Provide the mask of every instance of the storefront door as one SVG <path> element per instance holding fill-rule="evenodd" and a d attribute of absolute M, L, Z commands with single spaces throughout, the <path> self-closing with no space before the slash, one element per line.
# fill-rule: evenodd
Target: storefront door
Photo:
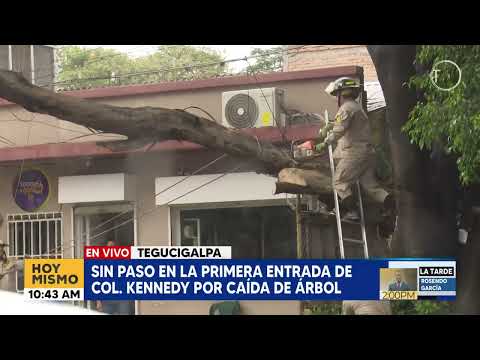
<path fill-rule="evenodd" d="M 74 212 L 75 246 L 75 258 L 83 258 L 83 251 L 85 246 L 134 246 L 135 242 L 134 219 L 134 210 L 132 204 L 115 204 L 111 205 L 100 205 L 75 207 Z M 135 301 L 110 301 L 98 302 L 88 301 L 81 305 L 91 309 L 113 314 L 131 315 L 135 313 Z"/>

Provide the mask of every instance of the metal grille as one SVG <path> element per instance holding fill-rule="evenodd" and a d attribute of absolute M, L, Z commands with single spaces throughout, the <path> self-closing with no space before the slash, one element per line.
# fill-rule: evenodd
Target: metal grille
<path fill-rule="evenodd" d="M 63 230 L 62 213 L 58 212 L 48 212 L 46 213 L 35 213 L 11 214 L 7 216 L 8 232 L 7 232 L 9 247 L 9 256 L 17 259 L 34 258 L 61 258 L 63 255 Z"/>

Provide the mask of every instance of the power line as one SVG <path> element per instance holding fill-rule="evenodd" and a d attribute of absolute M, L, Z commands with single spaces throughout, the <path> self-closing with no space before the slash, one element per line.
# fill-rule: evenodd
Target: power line
<path fill-rule="evenodd" d="M 212 183 L 232 172 L 238 170 L 243 164 L 243 163 L 233 169 L 195 188 L 188 191 L 164 204 L 164 205 L 168 205 L 173 202 L 207 185 Z M 203 170 L 227 155 L 225 154 L 198 169 L 190 175 L 183 178 L 179 181 L 169 186 L 158 193 L 155 194 L 154 199 L 161 194 L 168 190 L 185 181 L 194 175 Z M 129 219 L 106 230 L 96 234 L 89 238 L 91 240 L 133 221 L 135 217 Z M 114 220 L 131 211 L 131 209 L 118 214 L 94 227 L 91 231 L 98 229 Z M 200 107 L 194 106 L 190 106 L 183 109 L 185 111 L 192 108 L 200 110 L 210 117 L 215 122 L 217 121 L 212 115 Z M 142 213 L 136 218 L 138 219 L 158 209 L 157 207 L 148 211 Z M 243 58 L 239 60 L 247 61 L 248 65 L 250 65 L 247 58 Z M 83 233 L 80 237 L 83 243 L 82 237 L 88 233 Z M 256 80 L 258 83 L 255 73 L 252 73 Z M 263 97 L 267 100 L 265 95 L 262 90 Z M 270 110 L 274 116 L 273 112 L 270 107 L 267 101 Z M 275 120 L 277 127 L 279 123 Z M 281 136 L 284 136 L 283 132 Z"/>
<path fill-rule="evenodd" d="M 82 64 L 83 66 L 84 67 L 93 63 L 99 62 L 103 60 L 122 55 L 127 55 L 135 52 L 134 49 L 137 49 L 145 46 L 146 47 L 157 47 L 157 45 L 141 45 L 124 52 L 120 52 L 115 54 L 107 55 L 88 61 L 87 61 Z M 82 81 L 85 79 L 73 79 L 69 80 L 64 80 L 66 81 L 73 82 Z M 41 86 L 46 86 L 51 84 L 64 83 L 62 82 L 58 82 L 54 83 L 49 83 Z M 109 76 L 105 78 L 102 79 L 109 79 L 114 78 L 116 77 Z M 50 77 L 51 73 L 49 75 L 41 77 L 42 79 L 48 77 Z M 93 50 L 101 49 L 104 47 L 100 47 Z M 85 81 L 89 81 L 88 77 Z"/>
<path fill-rule="evenodd" d="M 41 67 L 37 67 L 33 69 L 36 75 L 42 72 L 42 76 L 35 76 L 35 81 L 39 81 L 50 77 L 56 74 L 55 67 L 56 63 L 55 60 L 56 54 L 50 62 L 49 60 L 48 64 Z M 137 49 L 143 46 L 150 46 L 148 45 L 140 45 L 126 52 L 121 52 L 109 55 L 106 55 L 100 58 L 98 58 L 85 62 L 84 65 L 99 61 L 104 59 L 121 55 L 127 55 L 133 51 L 133 49 Z M 65 45 L 67 46 L 53 48 L 53 51 L 56 53 L 68 47 L 74 46 L 76 45 Z M 92 49 L 86 48 L 82 48 L 84 51 L 89 52 L 95 51 L 101 49 L 106 49 L 103 47 L 97 47 Z M 44 70 L 50 71 L 46 73 Z M 23 62 L 27 61 L 24 58 Z M 21 68 L 25 67 L 22 64 Z M 50 85 L 51 83 L 42 86 Z M 150 45 L 151 47 L 155 45 Z"/>
<path fill-rule="evenodd" d="M 196 170 L 191 174 L 181 179 L 175 183 L 165 188 L 161 191 L 155 194 L 154 199 L 161 194 L 165 192 L 183 182 L 214 164 L 220 160 L 228 156 L 229 155 L 223 154 L 206 164 Z M 132 210 L 126 210 L 110 218 L 89 230 L 93 231 L 100 228 L 114 220 L 130 212 Z M 79 239 L 83 244 L 86 240 L 82 238 L 88 233 L 84 232 L 79 237 Z M 117 227 L 113 227 L 104 231 L 107 232 L 114 230 Z M 122 225 L 134 220 L 133 219 L 135 218 L 131 218 L 131 219 L 121 224 Z"/>
<path fill-rule="evenodd" d="M 14 198 L 15 200 L 19 189 L 25 163 L 25 158 L 23 158 L 21 162 L 20 171 L 18 176 L 18 180 L 14 195 Z M 30 137 L 32 124 L 30 124 L 27 131 L 27 142 L 26 140 L 27 146 L 28 146 L 30 142 Z M 35 116 L 32 112 L 32 120 Z M 13 114 L 13 113 L 11 110 L 10 112 Z"/>
<path fill-rule="evenodd" d="M 108 80 L 132 77 L 137 76 L 154 74 L 171 72 L 181 70 L 190 70 L 202 67 L 208 67 L 241 61 L 248 59 L 260 58 L 282 53 L 287 53 L 298 50 L 308 45 L 301 45 L 294 48 L 283 50 L 278 50 L 256 55 L 236 59 L 224 60 L 218 62 L 210 63 L 186 65 L 181 67 L 175 67 L 163 69 L 153 69 L 140 72 L 135 72 L 112 76 L 111 75 L 104 77 L 96 77 L 81 79 L 73 79 L 61 81 L 57 81 L 49 82 L 40 86 L 41 87 L 47 87 L 51 85 L 58 85 L 62 84 L 66 85 L 81 82 L 97 80 Z M 132 49 L 128 52 L 124 52 L 110 55 L 85 62 L 84 65 L 102 60 L 108 58 L 132 52 Z M 49 77 L 53 74 L 51 73 L 41 77 L 37 77 L 36 81 Z M 95 50 L 103 47 L 92 49 L 85 49 L 88 50 Z M 309 47 L 323 46 L 321 45 L 314 45 Z"/>
<path fill-rule="evenodd" d="M 200 168 L 188 176 L 184 178 L 170 186 L 164 189 L 160 192 L 155 194 L 154 199 L 159 195 L 168 190 L 181 183 L 185 181 L 192 176 L 196 174 L 226 156 L 226 153 L 211 162 Z M 231 170 L 211 180 L 206 183 L 199 186 L 175 198 L 164 204 L 167 205 L 205 186 L 225 176 L 229 173 L 233 172 L 239 169 L 243 164 L 243 163 Z M 91 237 L 89 239 L 94 239 L 104 234 L 128 223 L 134 220 L 134 217 L 113 227 Z M 211 121 L 217 122 L 215 118 L 209 113 L 205 110 L 199 107 L 195 106 L 190 106 L 183 109 L 185 111 L 192 108 L 197 109 L 203 112 L 213 120 Z M 265 95 L 262 90 L 262 94 L 278 127 L 278 123 L 275 119 L 275 116 L 269 104 Z M 104 223 L 96 227 L 97 228 L 124 214 L 129 211 L 125 211 L 125 212 L 118 214 L 111 219 Z M 153 211 L 158 210 L 155 208 L 148 212 L 141 214 L 141 216 L 145 215 Z M 279 129 L 283 138 L 285 138 L 284 133 Z M 248 62 L 249 61 L 244 58 L 240 60 L 244 60 Z M 255 77 L 255 78 L 258 83 L 258 79 Z M 255 76 L 255 72 L 253 75 Z"/>
<path fill-rule="evenodd" d="M 154 195 L 154 200 L 160 195 L 165 192 L 176 186 L 209 167 L 228 155 L 224 154 L 215 159 L 199 168 L 192 173 L 160 191 Z M 119 217 L 131 211 L 127 210 L 116 215 L 102 223 L 98 225 L 94 228 L 89 231 L 97 229 Z M 202 111 L 210 117 L 215 124 L 217 121 L 212 115 L 205 110 L 199 107 L 195 106 L 190 106 L 182 110 L 185 110 L 192 108 L 194 108 Z M 79 237 L 82 238 L 87 233 L 84 233 Z"/>
<path fill-rule="evenodd" d="M 298 50 L 306 46 L 307 45 L 302 45 L 297 47 L 285 50 L 278 50 L 264 53 L 264 54 L 253 55 L 239 58 L 231 59 L 208 63 L 203 63 L 186 65 L 178 67 L 172 67 L 160 69 L 155 69 L 138 72 L 128 73 L 119 75 L 104 77 L 94 77 L 90 78 L 69 80 L 50 83 L 43 85 L 44 87 L 52 84 L 56 85 L 97 80 L 102 80 L 117 79 L 121 78 L 152 74 L 168 72 L 179 70 L 188 70 L 205 67 L 209 67 L 242 61 L 270 56 L 276 54 L 287 53 Z"/>
<path fill-rule="evenodd" d="M 155 45 L 140 45 L 134 48 L 133 48 L 126 52 L 117 52 L 113 54 L 102 56 L 91 60 L 85 61 L 82 65 L 82 67 L 93 64 L 94 63 L 100 62 L 104 60 L 123 55 L 127 55 L 127 56 L 132 53 L 135 52 L 134 49 L 138 49 L 145 46 L 150 47 L 155 47 Z M 48 74 L 41 77 L 35 79 L 38 80 L 43 79 L 51 77 L 52 73 L 52 72 L 48 73 Z M 106 49 L 103 47 L 97 47 L 99 48 L 90 49 L 82 48 L 85 50 L 90 51 L 102 49 Z M 44 67 L 51 70 L 51 66 L 49 67 Z M 116 50 L 111 49 L 115 52 Z M 54 76 L 55 72 L 55 70 L 53 74 Z M 72 79 L 73 80 L 77 81 L 78 80 Z"/>
<path fill-rule="evenodd" d="M 177 182 L 167 187 L 154 195 L 154 199 L 160 195 L 161 194 L 167 191 L 177 185 L 187 180 L 191 177 L 206 169 L 217 162 L 228 155 L 224 154 L 223 154 L 206 164 L 196 170 L 191 174 L 183 178 Z M 89 230 L 92 231 L 103 226 L 104 225 L 110 222 L 114 219 L 129 212 L 130 211 L 123 211 L 125 212 L 119 214 L 104 222 L 98 225 L 92 229 Z M 81 237 L 82 237 L 87 234 L 85 232 Z"/>
<path fill-rule="evenodd" d="M 82 65 L 85 65 L 99 61 L 103 60 L 104 58 L 108 58 L 118 56 L 124 54 L 129 54 L 134 52 L 133 49 L 137 49 L 143 46 L 148 47 L 155 47 L 158 45 L 141 45 L 127 51 L 115 54 L 108 55 L 86 62 Z M 252 56 L 249 58 L 268 56 L 278 53 L 287 52 L 287 53 L 293 50 L 298 50 L 305 47 L 309 46 L 309 48 L 320 47 L 325 45 L 301 45 L 294 48 L 283 50 L 270 52 L 265 54 L 261 54 Z M 82 48 L 87 51 L 92 51 L 100 49 L 104 49 L 104 47 L 96 47 L 98 48 L 92 49 Z M 64 48 L 71 46 L 76 46 L 74 45 L 69 45 L 62 48 L 54 48 L 60 50 Z M 192 67 L 192 65 L 187 65 L 184 67 Z M 291 56 L 296 56 L 298 52 L 296 53 Z M 244 59 L 242 57 L 239 61 Z M 156 71 L 153 68 L 152 71 Z M 223 61 L 219 62 L 222 63 Z"/>
<path fill-rule="evenodd" d="M 258 55 L 254 55 L 249 57 L 227 60 L 219 62 L 204 64 L 193 65 L 181 67 L 172 68 L 163 70 L 156 70 L 153 72 L 163 71 L 167 71 L 173 69 L 183 69 L 195 67 L 204 67 L 214 65 L 223 64 L 229 62 L 246 61 L 249 66 L 248 58 L 256 58 L 260 57 L 269 56 L 275 53 L 287 52 L 293 50 L 297 50 L 306 46 L 307 45 L 302 45 L 295 48 L 287 49 L 289 50 L 276 51 Z M 60 130 L 73 132 L 81 134 L 79 137 L 73 138 L 66 141 L 74 140 L 78 138 L 86 137 L 95 134 L 91 128 L 92 134 L 86 134 L 83 132 L 76 130 L 65 128 L 52 124 L 40 121 L 37 121 L 38 124 L 60 129 Z M 280 130 L 280 127 L 274 113 L 273 113 L 264 93 L 262 90 L 262 95 L 267 103 L 276 124 L 280 132 L 282 137 L 285 142 L 285 133 Z M 213 117 L 203 109 L 196 107 L 192 106 L 184 109 L 185 110 L 191 108 L 196 108 L 206 113 L 209 117 L 213 119 Z M 12 115 L 17 118 L 18 121 L 26 122 L 30 122 L 34 120 L 25 120 L 19 119 L 12 111 Z M 258 84 L 259 81 L 254 72 L 252 74 L 255 80 Z M 140 73 L 144 74 L 145 72 Z"/>
<path fill-rule="evenodd" d="M 23 48 L 23 58 L 20 54 L 20 59 L 16 59 L 18 60 L 18 62 L 14 62 L 12 58 L 12 63 L 13 67 L 12 71 L 18 71 L 18 70 L 14 68 L 20 67 L 20 71 L 22 74 L 25 67 L 25 63 L 29 58 L 31 62 L 31 60 L 30 56 L 27 56 L 26 52 L 30 46 L 39 46 L 37 45 L 22 45 L 20 46 L 25 46 L 25 48 Z M 49 69 L 51 70 L 53 66 L 54 68 L 55 62 L 53 58 L 46 66 L 39 67 L 32 69 L 30 69 L 30 79 L 31 77 L 33 72 L 36 74 L 40 72 L 43 72 L 44 69 Z M 58 48 L 54 48 L 53 51 L 55 52 Z M 14 46 L 16 45 L 11 45 Z"/>
<path fill-rule="evenodd" d="M 203 187 L 214 182 L 230 173 L 234 172 L 244 165 L 244 163 L 242 163 L 229 171 L 224 173 L 213 179 L 169 201 L 162 205 L 168 205 L 173 202 Z M 167 191 L 177 185 L 185 181 L 194 175 L 198 173 L 228 155 L 224 154 L 198 169 L 188 176 L 182 179 L 159 192 L 155 194 L 154 199 L 161 194 Z M 90 236 L 90 240 L 94 239 L 102 235 L 126 224 L 134 220 L 134 217 L 113 227 L 91 237 Z M 211 117 L 212 121 L 217 122 L 215 118 L 209 113 L 203 109 L 199 107 L 195 106 L 190 106 L 184 109 L 184 110 L 192 108 L 198 109 L 202 111 Z M 125 212 L 118 214 L 106 222 L 96 227 L 97 228 L 126 213 L 130 211 L 125 211 Z M 142 217 L 158 209 L 159 208 L 155 208 L 151 210 L 143 213 L 139 216 Z"/>
<path fill-rule="evenodd" d="M 78 130 L 77 130 L 65 128 L 62 127 L 54 124 L 52 124 L 38 120 L 37 121 L 20 119 L 13 111 L 8 111 L 17 119 L 5 120 L 0 121 L 2 122 L 13 121 L 17 121 L 27 123 L 34 123 L 50 127 L 55 128 L 66 131 L 68 131 L 81 134 L 84 135 L 88 135 L 83 132 Z"/>
<path fill-rule="evenodd" d="M 227 155 L 223 155 L 210 163 L 199 169 L 187 177 L 182 179 L 178 182 L 160 192 L 155 194 L 155 198 L 162 193 L 184 181 L 185 181 L 190 177 L 201 171 L 205 168 Z M 191 109 L 189 108 L 195 108 L 200 110 L 205 113 L 215 122 L 216 122 L 215 118 L 209 113 L 203 109 L 199 107 L 193 106 L 188 107 L 183 110 Z M 122 213 L 115 216 L 94 228 L 93 230 L 102 226 L 110 222 L 114 219 L 128 212 L 128 211 Z M 171 202 L 183 197 L 181 196 L 175 199 L 174 199 L 166 204 L 167 206 Z M 94 135 L 92 134 L 83 134 L 81 137 Z M 242 60 L 249 62 L 245 57 L 239 60 Z M 193 191 L 187 192 L 184 196 L 196 190 L 195 188 Z M 267 103 L 271 111 L 272 111 L 269 104 L 267 100 Z M 113 230 L 114 228 L 109 229 L 111 230 L 106 230 L 106 232 Z M 207 182 L 209 183 L 202 185 L 205 186 L 211 182 Z M 266 101 L 265 93 L 263 95 Z M 81 238 L 82 237 L 87 234 L 82 234 Z M 98 234 L 94 236 L 100 236 Z M 226 173 L 223 175 L 224 176 L 228 173 Z M 253 57 L 258 57 L 257 55 Z M 124 224 L 123 222 L 120 226 Z M 274 116 L 273 111 L 272 114 Z M 218 178 L 222 177 L 222 176 L 218 177 Z M 126 223 L 130 221 L 124 222 Z M 257 80 L 258 83 L 258 79 Z"/>
<path fill-rule="evenodd" d="M 194 67 L 203 67 L 239 61 L 246 61 L 249 66 L 250 64 L 247 59 L 257 58 L 267 56 L 284 52 L 288 52 L 293 50 L 297 50 L 306 46 L 307 45 L 302 45 L 297 47 L 285 50 L 279 50 L 263 54 L 255 55 L 249 57 L 227 60 L 219 62 L 203 64 L 192 65 L 180 67 L 171 68 L 162 70 L 155 70 L 152 72 L 167 71 L 174 69 L 190 69 Z M 80 131 L 61 127 L 53 124 L 38 121 L 37 123 L 47 126 L 60 129 L 61 130 L 73 132 L 81 134 L 79 137 L 85 137 L 91 134 L 86 134 Z M 278 128 L 279 125 L 275 116 L 272 111 L 273 118 Z M 12 114 L 20 121 L 31 122 L 27 120 L 22 120 L 17 117 L 13 112 Z M 252 73 L 258 84 L 259 81 L 255 73 Z M 280 130 L 283 139 L 285 139 L 285 134 Z M 151 73 L 150 71 L 146 72 L 137 73 L 135 74 L 140 74 Z M 265 95 L 262 90 L 262 94 L 266 101 Z M 267 100 L 267 104 L 271 111 L 270 105 Z M 206 114 L 211 118 L 214 118 L 208 113 Z M 205 112 L 203 109 L 197 108 L 201 111 Z M 190 108 L 195 108 L 197 107 L 189 107 L 184 110 Z M 128 74 L 122 76 L 127 76 Z M 42 86 L 49 85 L 47 84 Z M 133 76 L 132 74 L 129 75 Z"/>
<path fill-rule="evenodd" d="M 201 111 L 208 116 L 209 116 L 212 121 L 217 122 L 216 120 L 210 113 L 203 109 L 199 107 L 195 106 L 190 106 L 183 109 L 183 111 L 185 111 L 189 109 L 196 109 Z"/>
<path fill-rule="evenodd" d="M 3 136 L 0 136 L 0 142 L 5 144 L 6 145 L 11 147 L 15 147 L 16 145 L 17 144 L 13 141 Z"/>
<path fill-rule="evenodd" d="M 276 117 L 274 112 L 271 108 L 269 103 L 264 93 L 262 88 L 260 88 L 261 93 L 271 113 L 278 130 L 279 130 L 280 133 L 285 144 L 287 142 L 286 135 L 286 130 L 284 131 L 281 130 L 281 124 L 279 124 Z M 255 72 L 252 72 L 252 74 L 257 84 L 260 82 L 256 76 Z M 247 59 L 246 62 L 247 63 L 249 67 L 250 65 L 250 64 Z"/>
<path fill-rule="evenodd" d="M 46 65 L 41 67 L 36 68 L 35 71 L 37 72 L 44 69 L 51 70 L 53 65 L 55 65 L 55 61 L 53 60 Z M 61 47 L 57 46 L 54 47 L 53 50 L 56 53 L 60 52 L 66 48 L 70 47 L 74 47 L 78 45 L 66 45 Z M 82 51 L 83 50 L 88 53 L 91 52 L 102 49 L 106 49 L 104 47 L 100 46 L 98 47 L 92 48 L 88 48 L 82 47 Z M 112 54 L 108 56 L 115 56 L 119 54 L 117 54 Z M 52 73 L 49 73 L 48 76 L 52 75 Z"/>
<path fill-rule="evenodd" d="M 286 51 L 278 51 L 260 55 L 255 55 L 250 57 L 246 57 L 237 59 L 228 60 L 220 62 L 207 64 L 202 64 L 191 66 L 187 66 L 171 69 L 182 69 L 196 67 L 201 67 L 222 64 L 229 62 L 242 61 L 247 61 L 248 64 L 248 58 L 256 58 L 260 57 L 269 56 L 275 53 L 279 53 L 286 52 L 300 48 L 306 46 L 304 45 L 293 49 L 289 49 Z M 166 205 L 183 197 L 211 183 L 228 174 L 227 172 L 206 183 L 201 185 L 174 199 L 165 204 Z M 125 224 L 134 220 L 133 218 L 99 234 L 94 235 L 91 239 L 93 239 L 105 233 L 115 229 Z M 96 227 L 96 228 L 100 227 L 114 219 L 122 215 L 123 213 L 117 215 L 108 221 Z M 206 113 L 214 120 L 211 115 L 200 108 L 191 106 L 193 107 L 184 108 L 186 109 L 191 108 L 196 108 Z M 157 208 L 152 210 L 144 213 L 139 216 L 141 217 L 149 213 L 156 210 Z M 242 164 L 229 171 L 231 172 L 236 171 Z M 155 195 L 155 197 L 167 190 L 165 189 L 161 192 Z M 83 134 L 82 136 L 90 136 L 94 134 Z M 182 179 L 179 183 L 186 180 L 189 177 Z M 167 188 L 168 189 L 176 185 L 175 184 Z M 157 70 L 153 72 L 159 72 Z M 219 160 L 220 158 L 213 161 Z M 264 98 L 266 96 L 263 94 Z M 190 176 L 194 175 L 196 172 Z M 268 106 L 270 107 L 268 103 L 267 101 Z"/>
<path fill-rule="evenodd" d="M 206 169 L 228 155 L 224 154 L 206 164 L 202 166 L 189 175 L 183 178 L 177 182 L 170 186 L 169 186 L 158 193 L 154 194 L 154 199 L 161 194 L 179 184 L 187 180 L 191 177 Z M 89 231 L 95 230 L 112 221 L 116 218 L 125 214 L 129 212 L 128 210 L 116 215 L 102 223 L 98 225 L 94 228 Z M 184 111 L 191 108 L 199 109 L 205 113 L 211 118 L 213 122 L 217 122 L 215 118 L 209 113 L 205 110 L 199 107 L 195 106 L 190 106 L 186 108 L 185 107 Z M 82 238 L 87 233 L 84 233 L 79 237 Z"/>
<path fill-rule="evenodd" d="M 229 171 L 224 173 L 209 181 L 175 198 L 164 204 L 164 205 L 168 205 L 173 202 L 187 195 L 204 187 L 237 170 L 245 164 L 241 162 L 241 164 L 237 166 Z M 122 226 L 135 220 L 135 216 L 109 229 L 90 237 L 90 241 L 91 240 L 95 239 L 102 235 Z M 156 207 L 142 213 L 136 217 L 137 220 L 159 209 L 160 208 Z"/>
<path fill-rule="evenodd" d="M 285 50 L 278 50 L 257 55 L 252 55 L 252 56 L 234 59 L 227 60 L 218 62 L 184 66 L 182 67 L 176 67 L 164 69 L 122 75 L 120 76 L 114 76 L 117 78 L 128 76 L 132 76 L 140 74 L 147 74 L 151 73 L 164 72 L 173 70 L 184 69 L 189 69 L 199 67 L 205 67 L 222 64 L 240 61 L 246 61 L 249 65 L 248 59 L 250 59 L 268 56 L 275 54 L 289 52 L 293 50 L 299 50 L 307 45 L 302 45 L 294 48 L 289 49 Z M 70 129 L 39 121 L 37 123 L 47 126 L 60 129 L 61 130 L 79 133 L 81 137 L 85 137 L 89 135 L 77 130 Z M 258 79 L 255 74 L 256 73 L 252 73 L 258 84 L 259 81 Z M 279 125 L 275 116 L 272 111 L 272 114 L 277 125 Z M 281 131 L 282 138 L 285 138 L 285 134 Z M 29 122 L 28 120 L 23 120 L 16 118 L 20 121 Z M 108 79 L 106 78 L 91 78 L 94 79 Z M 64 83 L 63 81 L 58 83 L 50 83 L 55 84 Z M 46 86 L 50 84 L 45 84 L 41 86 Z M 264 97 L 266 100 L 265 94 L 262 94 Z M 211 114 L 206 114 L 208 115 L 212 118 Z M 267 100 L 267 105 L 270 107 Z M 203 108 L 199 110 L 204 111 Z M 86 81 L 87 79 L 81 79 Z M 194 107 L 188 107 L 191 108 L 196 108 Z M 12 113 L 15 117 L 17 116 Z"/>
<path fill-rule="evenodd" d="M 24 167 L 25 162 L 25 158 L 23 158 L 21 163 L 19 177 L 18 176 L 18 181 L 14 196 L 14 199 L 16 199 L 16 197 L 20 184 Z M 30 125 L 27 132 L 27 146 L 28 146 L 30 142 L 30 138 L 31 130 L 32 125 L 30 123 Z"/>
<path fill-rule="evenodd" d="M 54 144 L 63 143 L 68 143 L 74 140 L 75 140 L 91 136 L 95 136 L 96 135 L 102 137 L 117 137 L 120 135 L 116 134 L 109 134 L 101 132 L 97 132 L 99 133 L 94 133 L 86 134 L 71 138 L 61 142 L 56 143 Z"/>

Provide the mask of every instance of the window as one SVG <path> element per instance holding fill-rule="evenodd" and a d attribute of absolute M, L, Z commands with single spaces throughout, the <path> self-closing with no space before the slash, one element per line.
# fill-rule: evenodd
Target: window
<path fill-rule="evenodd" d="M 200 219 L 196 218 L 184 218 L 182 225 L 182 245 L 187 246 L 201 246 L 200 239 Z"/>
<path fill-rule="evenodd" d="M 31 81 L 33 76 L 37 85 L 53 89 L 52 83 L 55 81 L 55 73 L 56 69 L 55 58 L 55 50 L 53 46 L 45 45 L 0 45 L 0 69 L 9 69 L 11 63 L 14 71 L 21 72 L 24 77 L 29 81 Z M 32 64 L 34 67 L 34 71 L 32 75 Z M 32 46 L 33 46 L 33 60 L 32 57 Z"/>
<path fill-rule="evenodd" d="M 62 223 L 62 213 L 56 212 L 48 213 L 36 213 L 12 214 L 7 216 L 8 232 L 7 232 L 9 247 L 9 256 L 21 261 L 27 258 L 62 258 L 63 250 L 63 238 L 62 234 L 63 230 Z M 23 268 L 17 271 L 17 291 L 23 291 Z"/>
<path fill-rule="evenodd" d="M 83 258 L 84 254 L 84 246 L 103 246 L 107 245 L 109 241 L 113 241 L 116 246 L 134 246 L 135 242 L 135 234 L 134 219 L 134 209 L 132 204 L 102 204 L 104 205 L 82 206 L 74 208 L 74 224 L 75 244 L 74 253 L 76 258 Z M 102 311 L 108 313 L 116 313 L 128 315 L 135 315 L 135 301 L 104 301 L 100 302 L 89 300 L 75 302 L 77 305 L 94 310 L 96 310 L 99 302 L 102 306 Z"/>
<path fill-rule="evenodd" d="M 282 206 L 268 206 L 266 207 L 252 207 L 190 210 L 180 210 L 179 221 L 180 230 L 177 238 L 182 246 L 232 246 L 232 258 L 296 258 L 296 232 L 294 215 L 288 207 Z"/>

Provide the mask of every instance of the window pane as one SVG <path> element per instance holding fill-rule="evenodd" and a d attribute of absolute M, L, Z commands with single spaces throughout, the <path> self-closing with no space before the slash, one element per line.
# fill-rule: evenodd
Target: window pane
<path fill-rule="evenodd" d="M 22 231 L 24 231 L 25 235 L 25 243 L 28 255 L 35 255 L 35 245 L 32 240 L 32 228 L 31 230 L 32 223 L 29 221 L 25 221 L 24 224 Z"/>
<path fill-rule="evenodd" d="M 42 255 L 45 256 L 47 255 L 47 247 L 46 234 L 42 233 L 45 229 L 45 224 L 42 222 L 36 222 L 37 228 L 36 227 L 36 232 L 40 246 L 41 252 Z"/>
<path fill-rule="evenodd" d="M 39 256 L 41 254 L 40 251 L 40 245 L 38 241 L 38 223 L 36 228 L 35 226 L 37 224 L 33 222 L 29 222 L 28 225 L 29 231 L 29 236 L 32 240 L 33 244 L 33 255 Z"/>
<path fill-rule="evenodd" d="M 24 256 L 24 246 L 22 234 L 21 230 L 22 224 L 20 223 L 15 223 L 15 236 L 17 239 L 17 255 L 20 256 Z"/>
<path fill-rule="evenodd" d="M 19 235 L 19 239 L 25 239 L 25 255 L 27 256 L 31 256 L 32 254 L 32 246 L 31 242 L 29 226 L 28 228 L 26 222 L 23 222 L 21 228 L 21 232 Z"/>
<path fill-rule="evenodd" d="M 180 232 L 181 236 L 181 245 L 194 245 L 185 234 L 185 227 L 193 226 L 193 230 L 188 232 L 194 239 L 195 231 L 193 218 L 199 220 L 199 232 L 202 246 L 232 246 L 232 258 L 239 258 L 292 258 L 296 258 L 296 248 L 295 221 L 294 214 L 286 206 L 271 206 L 267 207 L 233 208 L 220 209 L 186 210 L 181 212 Z"/>
<path fill-rule="evenodd" d="M 58 254 L 57 258 L 61 258 L 63 254 L 63 243 L 61 227 L 61 222 L 57 220 L 56 220 L 54 224 L 55 224 L 55 232 L 57 248 L 58 248 L 57 254 Z"/>
<path fill-rule="evenodd" d="M 187 246 L 200 246 L 200 236 L 199 238 L 200 230 L 200 219 L 192 219 L 184 219 L 182 226 L 182 245 Z"/>
<path fill-rule="evenodd" d="M 47 258 L 52 257 L 62 258 L 60 249 L 61 243 L 61 213 L 27 213 L 20 215 L 8 215 L 8 232 L 9 252 L 10 256 L 16 256 L 20 258 L 39 257 Z M 22 268 L 17 270 L 16 283 L 18 291 L 23 291 L 23 263 Z"/>
<path fill-rule="evenodd" d="M 264 240 L 265 258 L 296 258 L 296 235 L 294 215 L 290 210 L 284 207 L 275 207 L 264 213 L 264 227 L 265 231 L 264 236 Z"/>
<path fill-rule="evenodd" d="M 9 65 L 9 49 L 8 45 L 0 45 L 0 69 L 8 69 Z"/>
<path fill-rule="evenodd" d="M 8 227 L 9 235 L 9 252 L 10 256 L 15 256 L 16 254 L 15 240 L 14 233 L 14 228 L 15 224 L 11 223 L 10 223 Z"/>
<path fill-rule="evenodd" d="M 43 222 L 39 222 L 39 227 L 40 225 L 39 232 L 40 240 L 42 249 L 42 253 L 45 257 L 49 256 L 49 250 L 48 245 L 49 247 L 47 232 L 47 228 L 48 224 L 49 223 L 41 221 Z"/>
<path fill-rule="evenodd" d="M 17 72 L 21 72 L 24 77 L 30 82 L 32 73 L 31 72 L 31 64 L 30 49 L 30 45 L 12 45 L 12 60 L 13 70 Z"/>
<path fill-rule="evenodd" d="M 55 223 L 54 221 L 50 221 L 46 224 L 48 224 L 48 233 L 49 241 L 50 255 L 55 256 L 59 251 L 55 243 Z"/>

